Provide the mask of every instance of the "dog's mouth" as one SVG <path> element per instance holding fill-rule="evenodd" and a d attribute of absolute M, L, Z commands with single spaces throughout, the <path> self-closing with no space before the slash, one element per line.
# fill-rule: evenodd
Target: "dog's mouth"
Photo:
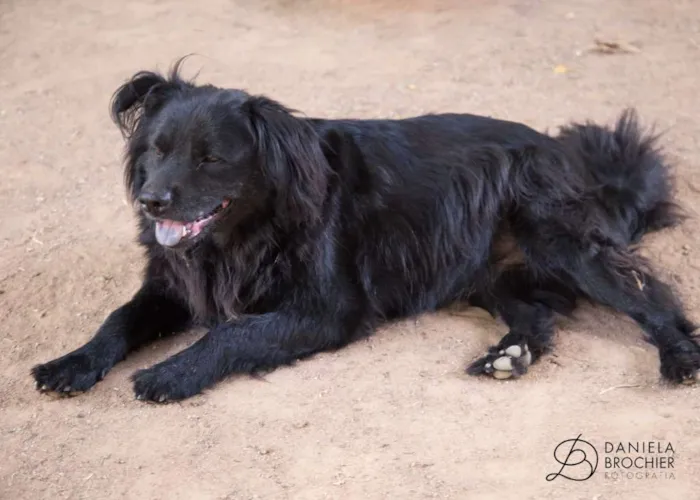
<path fill-rule="evenodd" d="M 202 216 L 191 222 L 187 222 L 164 219 L 156 221 L 155 231 L 156 239 L 162 246 L 169 247 L 174 247 L 182 242 L 193 239 L 197 236 L 220 215 L 223 210 L 230 204 L 230 200 L 225 200 L 207 214 Z"/>

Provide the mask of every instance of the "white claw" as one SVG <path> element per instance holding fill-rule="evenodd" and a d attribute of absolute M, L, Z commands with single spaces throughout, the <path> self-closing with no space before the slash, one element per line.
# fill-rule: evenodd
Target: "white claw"
<path fill-rule="evenodd" d="M 159 402 L 164 402 L 166 400 L 166 396 L 165 395 L 161 395 L 158 399 Z"/>

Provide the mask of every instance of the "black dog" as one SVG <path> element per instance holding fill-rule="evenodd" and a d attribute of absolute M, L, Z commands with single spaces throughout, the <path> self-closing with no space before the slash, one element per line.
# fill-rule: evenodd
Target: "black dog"
<path fill-rule="evenodd" d="M 675 383 L 693 379 L 700 368 L 700 346 L 692 336 L 694 328 L 668 286 L 659 281 L 630 247 L 646 233 L 676 224 L 682 216 L 671 198 L 670 172 L 652 137 L 641 132 L 635 114 L 628 110 L 612 129 L 589 124 L 572 124 L 553 137 L 519 124 L 466 114 L 431 115 L 401 120 L 329 120 L 300 118 L 277 102 L 240 91 L 196 85 L 179 77 L 177 65 L 169 76 L 142 71 L 115 92 L 111 108 L 114 118 L 128 140 L 126 180 L 131 197 L 139 203 L 140 237 L 148 258 L 143 285 L 131 301 L 114 311 L 86 346 L 32 370 L 39 390 L 70 393 L 89 389 L 132 350 L 195 325 L 207 325 L 211 330 L 188 349 L 133 376 L 136 398 L 163 402 L 192 396 L 232 373 L 250 373 L 290 363 L 323 350 L 336 349 L 371 333 L 379 324 L 457 303 L 480 306 L 503 318 L 511 331 L 468 371 L 503 378 L 520 375 L 551 346 L 554 312 L 569 313 L 581 297 L 632 316 L 659 349 L 662 375 Z"/>

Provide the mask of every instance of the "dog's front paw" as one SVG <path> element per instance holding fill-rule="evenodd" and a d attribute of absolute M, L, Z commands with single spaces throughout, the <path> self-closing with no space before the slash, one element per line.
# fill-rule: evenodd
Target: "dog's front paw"
<path fill-rule="evenodd" d="M 700 345 L 692 339 L 688 339 L 679 342 L 669 348 L 660 350 L 661 366 L 661 372 L 664 378 L 672 382 L 691 384 L 696 382 L 700 376 Z"/>
<path fill-rule="evenodd" d="M 85 353 L 74 352 L 44 364 L 37 365 L 32 368 L 31 372 L 36 382 L 36 388 L 42 392 L 55 392 L 66 395 L 71 395 L 88 390 L 105 376 L 113 364 Z"/>
<path fill-rule="evenodd" d="M 188 380 L 193 374 L 184 373 L 175 366 L 165 362 L 148 369 L 140 370 L 136 372 L 132 375 L 133 387 L 136 399 L 161 403 L 180 400 L 190 397 L 200 392 L 192 380 Z"/>
<path fill-rule="evenodd" d="M 533 356 L 526 342 L 521 342 L 510 345 L 501 345 L 490 348 L 487 355 L 478 359 L 467 368 L 467 373 L 471 375 L 480 375 L 485 374 L 497 379 L 505 379 L 513 377 L 518 377 L 526 373 L 528 368 L 533 363 Z"/>

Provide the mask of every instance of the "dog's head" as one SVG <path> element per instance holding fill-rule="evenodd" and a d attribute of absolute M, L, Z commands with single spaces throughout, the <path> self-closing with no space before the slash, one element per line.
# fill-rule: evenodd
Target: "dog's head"
<path fill-rule="evenodd" d="M 145 216 L 154 222 L 156 239 L 162 246 L 183 248 L 216 232 L 230 231 L 239 223 L 257 212 L 267 210 L 279 225 L 298 226 L 319 219 L 327 186 L 329 166 L 323 152 L 320 139 L 308 121 L 295 117 L 287 108 L 267 98 L 250 96 L 243 91 L 196 85 L 180 78 L 177 64 L 167 77 L 150 71 L 138 73 L 115 92 L 111 106 L 112 116 L 127 140 L 126 181 L 129 194 Z"/>

